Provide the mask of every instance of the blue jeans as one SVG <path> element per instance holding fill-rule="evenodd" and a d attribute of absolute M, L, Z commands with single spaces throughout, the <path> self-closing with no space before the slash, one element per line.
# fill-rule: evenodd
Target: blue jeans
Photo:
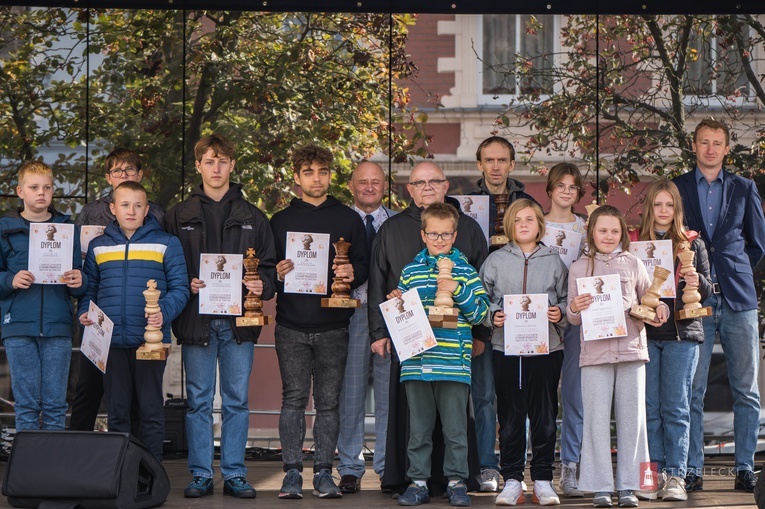
<path fill-rule="evenodd" d="M 692 386 L 691 411 L 691 430 L 688 460 L 688 470 L 701 476 L 704 462 L 703 417 L 704 398 L 707 387 L 708 375 L 714 342 L 717 334 L 724 352 L 731 389 L 734 400 L 733 411 L 734 415 L 735 465 L 736 470 L 754 470 L 754 456 L 759 428 L 760 407 L 757 380 L 759 369 L 759 356 L 757 310 L 733 311 L 721 295 L 713 295 L 703 303 L 713 308 L 713 315 L 703 318 L 705 341 L 700 347 L 698 364 Z"/>
<path fill-rule="evenodd" d="M 64 430 L 67 408 L 66 393 L 72 346 L 71 338 L 62 336 L 46 337 L 19 336 L 3 339 L 9 365 L 12 389 L 15 402 L 15 423 L 17 431 L 26 430 Z"/>
<path fill-rule="evenodd" d="M 583 429 L 583 410 L 581 380 L 581 369 L 578 364 L 581 350 L 580 335 L 580 326 L 569 324 L 566 328 L 564 334 L 564 356 L 561 374 L 561 395 L 562 417 L 560 437 L 560 454 L 561 462 L 568 463 L 579 463 L 581 450 Z"/>
<path fill-rule="evenodd" d="M 483 354 L 472 358 L 471 387 L 471 393 L 475 417 L 476 436 L 478 452 L 478 457 L 481 469 L 490 469 L 499 470 L 499 463 L 495 451 L 497 435 L 497 418 L 495 406 L 495 396 L 494 377 L 492 363 L 492 343 L 487 343 Z"/>
<path fill-rule="evenodd" d="M 282 405 L 279 424 L 284 470 L 295 469 L 302 470 L 303 455 L 302 448 L 306 432 L 305 413 L 313 378 L 314 407 L 316 412 L 313 430 L 315 449 L 314 472 L 332 468 L 339 431 L 339 400 L 345 369 L 349 337 L 347 328 L 315 333 L 300 332 L 277 324 L 275 330 L 275 342 L 282 382 Z"/>
<path fill-rule="evenodd" d="M 186 374 L 186 386 L 189 408 L 186 420 L 187 439 L 189 448 L 188 463 L 192 475 L 209 478 L 213 477 L 212 463 L 214 454 L 213 431 L 213 398 L 215 393 L 216 369 L 219 364 L 220 391 L 222 402 L 221 452 L 220 469 L 224 479 L 246 476 L 247 470 L 244 461 L 249 425 L 248 391 L 255 344 L 248 342 L 236 343 L 229 319 L 212 319 L 210 326 L 210 338 L 208 346 L 184 345 L 182 349 L 183 362 Z"/>
<path fill-rule="evenodd" d="M 657 463 L 659 471 L 666 471 L 669 476 L 686 477 L 686 472 L 690 430 L 690 400 L 691 388 L 698 357 L 699 344 L 694 341 L 658 341 L 648 340 L 648 349 L 650 360 L 646 365 L 646 413 L 649 450 L 651 461 Z"/>

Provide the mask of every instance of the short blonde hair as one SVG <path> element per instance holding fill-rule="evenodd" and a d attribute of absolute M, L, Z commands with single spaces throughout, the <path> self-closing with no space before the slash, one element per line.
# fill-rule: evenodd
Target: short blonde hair
<path fill-rule="evenodd" d="M 514 233 L 514 224 L 515 218 L 519 211 L 525 208 L 532 208 L 536 218 L 539 229 L 537 240 L 538 242 L 545 234 L 545 221 L 543 212 L 540 206 L 531 200 L 526 198 L 522 198 L 512 202 L 505 212 L 503 219 L 503 225 L 506 235 L 511 243 L 515 243 Z"/>
<path fill-rule="evenodd" d="M 18 184 L 20 188 L 22 186 L 27 176 L 32 175 L 40 175 L 49 177 L 53 182 L 53 173 L 51 167 L 41 161 L 33 160 L 31 161 L 27 161 L 23 163 L 18 172 Z"/>

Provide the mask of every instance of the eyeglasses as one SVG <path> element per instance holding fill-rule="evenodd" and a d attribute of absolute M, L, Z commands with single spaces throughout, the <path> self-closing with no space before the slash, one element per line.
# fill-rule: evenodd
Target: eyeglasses
<path fill-rule="evenodd" d="M 447 181 L 444 179 L 432 179 L 430 180 L 421 180 L 410 182 L 409 184 L 418 189 L 425 187 L 423 186 L 435 187 L 441 185 Z"/>
<path fill-rule="evenodd" d="M 436 241 L 440 238 L 446 241 L 450 241 L 454 236 L 455 232 L 436 233 L 434 232 L 424 232 L 424 233 L 427 238 L 432 241 Z"/>
<path fill-rule="evenodd" d="M 112 169 L 107 172 L 111 177 L 121 177 L 125 176 L 132 177 L 136 176 L 140 170 L 134 167 L 127 167 L 125 168 L 118 168 Z"/>
<path fill-rule="evenodd" d="M 562 192 L 577 193 L 581 188 L 578 186 L 571 185 L 569 186 L 565 184 L 561 183 L 557 183 L 554 187 L 557 191 Z"/>

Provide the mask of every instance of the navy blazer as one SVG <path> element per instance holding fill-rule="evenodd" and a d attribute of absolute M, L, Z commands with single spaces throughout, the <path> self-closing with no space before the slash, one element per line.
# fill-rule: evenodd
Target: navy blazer
<path fill-rule="evenodd" d="M 699 232 L 709 254 L 710 264 L 714 266 L 723 296 L 734 311 L 740 311 L 757 309 L 758 305 L 753 274 L 753 269 L 762 259 L 765 252 L 765 217 L 762 210 L 761 199 L 754 182 L 722 169 L 723 192 L 719 222 L 710 240 L 701 213 L 696 180 L 694 179 L 695 171 L 691 171 L 672 180 L 678 187 L 683 202 L 685 222 L 688 228 Z"/>

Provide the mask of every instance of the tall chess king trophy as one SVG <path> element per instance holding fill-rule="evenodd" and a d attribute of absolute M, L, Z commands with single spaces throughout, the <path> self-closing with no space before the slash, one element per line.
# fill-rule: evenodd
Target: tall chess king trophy
<path fill-rule="evenodd" d="M 434 327 L 456 329 L 458 325 L 458 317 L 459 309 L 455 308 L 451 292 L 444 290 L 437 290 L 435 298 L 434 305 L 429 308 L 428 317 L 430 324 Z M 454 280 L 451 273 L 454 265 L 453 261 L 445 257 L 441 257 L 436 263 L 439 272 L 437 276 L 437 280 Z"/>
<path fill-rule="evenodd" d="M 494 227 L 496 235 L 491 236 L 490 243 L 492 247 L 500 247 L 506 245 L 509 241 L 509 239 L 505 233 L 504 228 L 504 216 L 509 200 L 509 194 L 498 194 L 493 196 L 497 209 Z"/>
<path fill-rule="evenodd" d="M 679 310 L 675 312 L 675 319 L 680 320 L 686 320 L 701 317 L 711 316 L 712 310 L 711 306 L 702 307 L 701 301 L 701 296 L 698 290 L 698 286 L 691 286 L 686 282 L 683 291 L 682 300 L 684 304 L 683 309 Z M 679 271 L 680 275 L 685 278 L 687 276 L 696 273 L 694 259 L 696 254 L 690 248 L 689 242 L 683 242 L 677 256 L 681 264 Z"/>
<path fill-rule="evenodd" d="M 630 312 L 631 316 L 640 320 L 649 322 L 656 320 L 656 309 L 660 303 L 660 288 L 669 276 L 670 272 L 668 269 L 658 266 L 654 266 L 653 280 L 646 293 L 641 300 L 641 304 L 633 306 Z"/>
<path fill-rule="evenodd" d="M 330 298 L 321 298 L 321 307 L 328 308 L 357 308 L 361 305 L 359 299 L 354 299 L 350 297 L 350 284 L 341 277 L 333 277 L 333 282 L 331 286 L 332 294 Z M 345 241 L 342 236 L 338 241 L 333 243 L 336 253 L 333 263 L 337 266 L 350 263 L 348 253 L 351 243 Z"/>
<path fill-rule="evenodd" d="M 136 359 L 141 360 L 166 360 L 171 345 L 162 342 L 163 334 L 160 327 L 157 327 L 146 324 L 144 336 L 145 343 L 136 350 Z M 160 308 L 158 304 L 161 292 L 157 288 L 157 282 L 152 279 L 147 281 L 147 288 L 143 293 L 146 303 L 144 311 L 148 316 L 159 312 Z"/>
<path fill-rule="evenodd" d="M 269 315 L 264 315 L 262 311 L 263 303 L 260 297 L 249 290 L 245 297 L 244 307 L 245 311 L 243 316 L 237 317 L 236 322 L 236 327 L 253 326 L 262 326 L 270 324 L 273 320 L 273 316 Z M 260 280 L 258 269 L 260 259 L 255 257 L 255 250 L 252 248 L 248 248 L 247 255 L 243 260 L 245 271 L 244 281 L 248 282 Z"/>

